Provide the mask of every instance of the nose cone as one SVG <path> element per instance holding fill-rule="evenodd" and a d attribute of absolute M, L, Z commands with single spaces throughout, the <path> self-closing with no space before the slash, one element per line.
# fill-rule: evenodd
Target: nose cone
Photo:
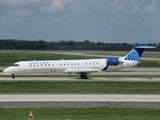
<path fill-rule="evenodd" d="M 12 72 L 10 67 L 9 67 L 5 69 L 4 68 L 3 73 L 4 73 L 8 74 Z"/>

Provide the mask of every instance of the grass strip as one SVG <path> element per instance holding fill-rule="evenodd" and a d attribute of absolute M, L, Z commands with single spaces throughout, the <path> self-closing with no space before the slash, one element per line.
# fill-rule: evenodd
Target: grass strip
<path fill-rule="evenodd" d="M 156 61 L 148 60 L 140 60 L 141 64 L 138 64 L 137 68 L 138 67 L 158 67 L 159 69 L 160 65 L 160 61 Z"/>
<path fill-rule="evenodd" d="M 94 82 L 90 81 L 80 81 L 72 82 L 68 81 L 62 82 L 56 82 L 58 81 L 50 82 L 51 81 L 45 82 L 42 81 L 38 82 L 31 81 L 29 82 L 0 82 L 0 93 L 21 93 L 28 92 L 26 93 L 39 92 L 52 92 L 50 93 L 59 92 L 75 92 L 79 93 L 83 92 L 88 93 L 160 93 L 160 82 L 115 82 L 103 81 L 99 82 L 95 81 Z"/>
<path fill-rule="evenodd" d="M 110 109 L 104 108 L 97 108 L 87 109 L 81 108 L 83 109 L 78 108 L 72 109 L 74 108 L 67 108 L 49 109 L 33 109 L 29 108 L 31 109 L 0 109 L 0 119 L 3 120 L 27 120 L 29 115 L 29 111 L 33 111 L 33 116 L 34 120 L 159 120 L 160 118 L 160 109 L 156 108 L 152 109 L 148 109 L 139 108 L 141 109 L 135 108 L 136 109 L 132 108 L 108 108 Z"/>

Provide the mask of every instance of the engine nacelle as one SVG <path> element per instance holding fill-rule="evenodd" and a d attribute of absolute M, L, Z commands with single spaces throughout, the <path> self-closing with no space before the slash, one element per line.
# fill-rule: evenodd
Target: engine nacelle
<path fill-rule="evenodd" d="M 116 66 L 120 63 L 118 58 L 107 58 L 107 65 L 114 66 Z"/>

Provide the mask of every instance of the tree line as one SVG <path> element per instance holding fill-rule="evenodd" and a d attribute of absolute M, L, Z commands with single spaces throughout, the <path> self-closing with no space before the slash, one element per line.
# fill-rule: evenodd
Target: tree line
<path fill-rule="evenodd" d="M 79 42 L 71 40 L 69 41 L 65 41 L 63 40 L 59 42 L 47 42 L 43 40 L 32 40 L 34 41 L 26 40 L 19 40 L 5 39 L 1 39 L 0 42 L 0 49 L 15 50 L 104 50 L 121 51 L 126 51 L 131 50 L 136 43 L 133 44 L 124 42 L 125 43 L 113 43 L 93 42 L 88 41 L 90 40 L 79 41 Z M 156 44 L 157 43 L 150 43 L 148 44 L 152 46 L 156 46 L 156 48 L 154 49 L 149 49 L 147 50 L 156 51 L 160 51 L 160 43 Z"/>

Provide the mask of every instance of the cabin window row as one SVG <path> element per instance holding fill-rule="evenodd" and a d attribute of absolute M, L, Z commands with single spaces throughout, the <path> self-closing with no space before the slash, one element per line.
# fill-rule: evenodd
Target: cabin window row
<path fill-rule="evenodd" d="M 80 63 L 82 64 L 78 63 L 62 63 L 64 64 L 60 63 L 61 64 L 57 63 L 53 64 L 51 65 L 54 66 L 65 66 L 69 65 L 67 66 L 72 65 L 98 65 L 100 63 L 96 62 L 98 63 Z M 29 66 L 52 66 L 50 65 L 52 64 L 36 64 L 32 65 Z"/>
<path fill-rule="evenodd" d="M 50 64 L 32 64 L 34 65 L 29 65 L 32 66 L 50 66 Z"/>
<path fill-rule="evenodd" d="M 82 64 L 78 63 L 65 63 L 63 64 L 59 64 L 60 66 L 64 65 L 62 66 L 71 65 L 98 65 L 98 63 L 80 63 Z M 53 65 L 54 67 L 54 64 Z"/>

